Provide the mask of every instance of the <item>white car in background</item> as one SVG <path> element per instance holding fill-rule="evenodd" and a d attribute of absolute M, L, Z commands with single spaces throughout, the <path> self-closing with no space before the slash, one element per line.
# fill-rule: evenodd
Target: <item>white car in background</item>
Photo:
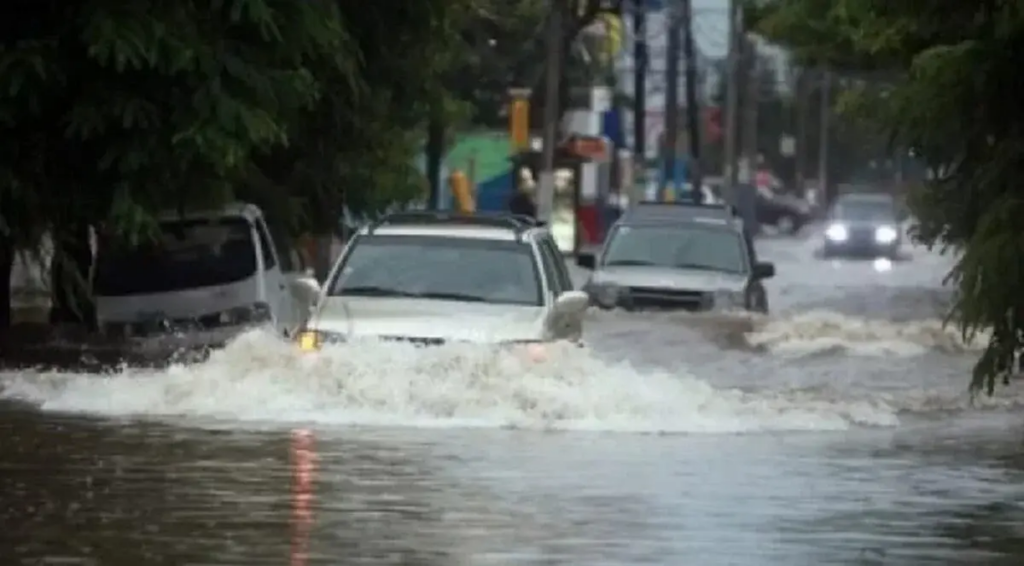
<path fill-rule="evenodd" d="M 496 344 L 581 340 L 583 316 L 588 306 L 588 295 L 573 288 L 567 266 L 549 230 L 525 218 L 508 215 L 461 215 L 444 212 L 408 212 L 392 214 L 375 223 L 361 228 L 346 247 L 332 269 L 298 341 L 301 350 L 318 350 L 325 344 L 366 338 L 429 345 L 457 342 Z"/>

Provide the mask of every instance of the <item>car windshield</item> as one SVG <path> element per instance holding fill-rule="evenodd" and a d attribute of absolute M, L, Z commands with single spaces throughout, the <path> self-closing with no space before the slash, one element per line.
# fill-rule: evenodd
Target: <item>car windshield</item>
<path fill-rule="evenodd" d="M 108 240 L 100 240 L 93 283 L 94 291 L 98 296 L 123 296 L 160 293 L 234 283 L 252 277 L 257 269 L 257 250 L 249 221 L 241 217 L 161 222 L 159 237 L 134 247 Z"/>
<path fill-rule="evenodd" d="M 833 215 L 834 219 L 841 220 L 875 222 L 894 222 L 896 217 L 895 208 L 892 202 L 882 200 L 870 201 L 865 200 L 861 201 L 851 200 L 837 203 Z"/>
<path fill-rule="evenodd" d="M 644 265 L 708 270 L 740 274 L 748 271 L 748 259 L 741 234 L 725 228 L 695 224 L 682 225 L 620 226 L 610 235 L 602 261 L 603 266 L 628 265 Z"/>
<path fill-rule="evenodd" d="M 379 235 L 359 237 L 331 284 L 331 296 L 359 296 L 404 297 L 537 306 L 543 304 L 539 275 L 531 246 L 522 242 L 485 240 L 465 238 Z"/>

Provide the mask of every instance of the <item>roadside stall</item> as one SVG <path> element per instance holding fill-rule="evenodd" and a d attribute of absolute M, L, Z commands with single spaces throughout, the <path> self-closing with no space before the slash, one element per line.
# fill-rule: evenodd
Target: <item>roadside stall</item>
<path fill-rule="evenodd" d="M 551 221 L 551 230 L 561 250 L 565 253 L 578 253 L 581 249 L 600 245 L 604 235 L 602 212 L 609 195 L 612 171 L 612 154 L 604 137 L 572 137 L 557 148 L 555 156 L 555 195 Z M 512 176 L 515 190 L 519 190 L 522 183 L 539 179 L 543 160 L 542 151 L 528 150 L 511 157 L 516 173 Z"/>

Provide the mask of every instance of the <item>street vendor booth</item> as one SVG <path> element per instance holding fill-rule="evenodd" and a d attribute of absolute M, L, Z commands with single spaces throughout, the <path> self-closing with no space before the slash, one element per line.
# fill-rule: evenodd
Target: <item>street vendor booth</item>
<path fill-rule="evenodd" d="M 577 136 L 568 139 L 555 150 L 555 193 L 550 228 L 561 250 L 566 253 L 577 253 L 582 249 L 598 246 L 602 243 L 606 227 L 602 225 L 602 214 L 610 192 L 613 155 L 609 143 L 603 137 Z M 523 183 L 534 183 L 539 180 L 543 162 L 543 153 L 538 150 L 529 150 L 517 154 L 511 158 L 514 165 L 512 179 L 515 190 L 519 190 Z"/>

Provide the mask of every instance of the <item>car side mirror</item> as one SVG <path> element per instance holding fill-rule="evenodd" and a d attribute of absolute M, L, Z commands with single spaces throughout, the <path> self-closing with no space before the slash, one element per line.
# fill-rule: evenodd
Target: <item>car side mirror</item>
<path fill-rule="evenodd" d="M 775 276 L 775 265 L 770 262 L 757 262 L 754 267 L 754 277 L 758 279 L 767 279 Z"/>
<path fill-rule="evenodd" d="M 576 264 L 580 267 L 585 269 L 594 270 L 596 266 L 596 258 L 594 254 L 582 253 L 576 256 Z"/>
<path fill-rule="evenodd" d="M 586 292 L 575 290 L 563 292 L 556 300 L 553 309 L 556 314 L 561 315 L 575 315 L 584 311 L 588 308 L 590 300 L 589 296 Z"/>
<path fill-rule="evenodd" d="M 304 307 L 312 307 L 318 299 L 322 289 L 319 283 L 315 278 L 308 276 L 302 276 L 291 281 L 290 288 L 292 294 Z"/>

